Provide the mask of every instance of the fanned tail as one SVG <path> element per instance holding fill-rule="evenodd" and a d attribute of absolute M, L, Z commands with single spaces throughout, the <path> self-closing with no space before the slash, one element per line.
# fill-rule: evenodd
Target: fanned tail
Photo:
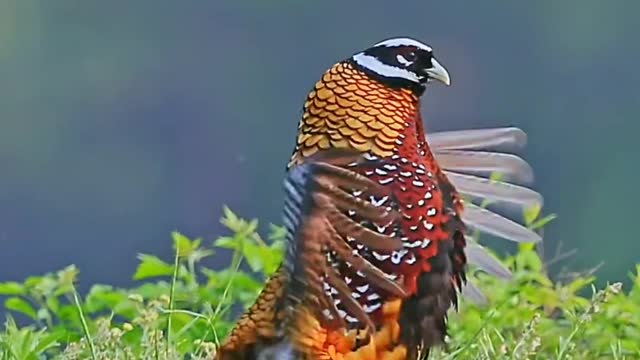
<path fill-rule="evenodd" d="M 503 128 L 479 129 L 453 131 L 435 132 L 428 135 L 428 141 L 432 149 L 445 150 L 473 150 L 500 149 L 506 151 L 512 151 L 522 149 L 526 144 L 527 140 L 527 136 L 521 129 L 513 127 L 507 127 Z"/>
<path fill-rule="evenodd" d="M 497 205 L 506 204 L 523 208 L 543 205 L 543 197 L 537 192 L 521 185 L 511 183 L 527 184 L 533 182 L 533 171 L 527 162 L 515 155 L 505 152 L 519 150 L 525 146 L 527 139 L 526 134 L 518 128 L 508 127 L 503 128 L 468 130 L 440 132 L 428 135 L 429 143 L 436 159 L 446 175 L 458 192 L 470 199 L 481 199 Z M 537 233 L 502 215 L 495 210 L 482 208 L 472 203 L 466 202 L 461 218 L 467 227 L 508 240 L 518 242 L 541 242 L 541 238 Z M 466 248 L 468 263 L 492 275 L 507 279 L 511 277 L 511 272 L 492 256 L 486 248 L 470 239 Z M 462 292 L 473 300 L 482 303 L 486 301 L 484 295 L 471 283 L 467 283 Z M 493 180 L 488 177 L 493 173 L 499 173 L 504 180 Z"/>

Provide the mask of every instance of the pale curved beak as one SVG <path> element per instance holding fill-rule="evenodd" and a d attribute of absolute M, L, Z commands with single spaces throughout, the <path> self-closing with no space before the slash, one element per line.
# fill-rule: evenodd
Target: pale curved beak
<path fill-rule="evenodd" d="M 432 58 L 431 63 L 432 63 L 432 67 L 426 70 L 427 74 L 428 74 L 429 78 L 434 79 L 440 81 L 446 85 L 449 86 L 451 83 L 450 77 L 448 71 L 434 58 Z"/>

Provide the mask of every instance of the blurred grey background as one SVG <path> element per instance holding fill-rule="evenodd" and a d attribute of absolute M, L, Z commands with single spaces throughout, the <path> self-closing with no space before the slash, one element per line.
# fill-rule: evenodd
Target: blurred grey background
<path fill-rule="evenodd" d="M 218 221 L 224 203 L 243 216 L 279 223 L 281 203 L 280 181 L 291 150 L 303 99 L 324 70 L 335 62 L 382 39 L 402 35 L 428 42 L 453 76 L 453 87 L 432 86 L 427 92 L 423 109 L 428 130 L 439 130 L 507 126 L 521 126 L 529 135 L 529 145 L 523 153 L 538 174 L 535 187 L 546 196 L 546 210 L 560 215 L 545 231 L 547 255 L 552 256 L 558 243 L 579 253 L 566 262 L 572 270 L 588 269 L 602 261 L 601 281 L 624 279 L 639 259 L 640 245 L 636 227 L 640 177 L 638 139 L 640 96 L 638 1 L 567 0 L 563 1 L 295 1 L 291 0 L 159 1 L 0 1 L 0 281 L 20 279 L 75 263 L 80 267 L 82 285 L 101 282 L 129 285 L 139 251 L 171 258 L 170 230 L 211 240 L 224 232 Z M 212 262 L 225 265 L 228 259 L 219 257 Z"/>

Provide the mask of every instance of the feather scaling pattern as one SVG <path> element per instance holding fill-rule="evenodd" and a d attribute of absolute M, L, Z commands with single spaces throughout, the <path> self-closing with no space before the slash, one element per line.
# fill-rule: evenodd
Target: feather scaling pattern
<path fill-rule="evenodd" d="M 541 240 L 539 235 L 496 211 L 480 207 L 473 202 L 479 199 L 512 206 L 524 207 L 542 204 L 542 196 L 522 185 L 532 182 L 533 172 L 526 162 L 510 152 L 524 146 L 527 137 L 521 130 L 514 128 L 457 131 L 425 134 L 420 108 L 420 99 L 428 83 L 437 80 L 449 85 L 449 73 L 435 58 L 429 46 L 406 37 L 383 41 L 333 66 L 318 81 L 307 98 L 285 184 L 284 222 L 288 233 L 288 248 L 282 268 L 267 284 L 254 306 L 243 316 L 218 355 L 218 359 L 414 359 L 426 357 L 432 347 L 443 342 L 446 331 L 447 310 L 457 306 L 458 292 L 482 301 L 483 295 L 471 283 L 465 286 L 467 262 L 495 276 L 509 278 L 510 272 L 485 249 L 467 235 L 469 228 L 517 242 L 536 242 Z M 501 182 L 487 178 L 494 172 L 503 174 Z"/>

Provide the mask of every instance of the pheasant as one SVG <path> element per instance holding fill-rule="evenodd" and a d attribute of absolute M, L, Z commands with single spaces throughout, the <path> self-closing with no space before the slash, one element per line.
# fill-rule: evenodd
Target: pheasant
<path fill-rule="evenodd" d="M 267 284 L 253 307 L 243 316 L 218 354 L 218 359 L 415 359 L 428 356 L 429 350 L 445 340 L 447 311 L 458 303 L 458 292 L 464 289 L 471 296 L 481 294 L 471 285 L 465 287 L 467 262 L 496 275 L 508 277 L 510 273 L 478 244 L 467 240 L 466 229 L 475 229 L 518 242 L 540 242 L 538 235 L 513 221 L 475 204 L 480 198 L 526 206 L 543 203 L 539 193 L 522 186 L 490 180 L 483 177 L 493 172 L 503 173 L 507 181 L 526 182 L 532 179 L 531 167 L 517 156 L 494 151 L 522 145 L 526 138 L 523 132 L 514 128 L 455 131 L 425 135 L 420 108 L 420 99 L 429 83 L 437 81 L 450 85 L 450 75 L 434 56 L 431 47 L 410 38 L 394 38 L 383 41 L 336 64 L 323 75 L 307 97 L 285 186 L 285 223 L 289 236 L 289 248 L 282 268 Z M 351 156 L 335 154 L 336 150 L 355 151 L 366 159 L 357 161 Z"/>

